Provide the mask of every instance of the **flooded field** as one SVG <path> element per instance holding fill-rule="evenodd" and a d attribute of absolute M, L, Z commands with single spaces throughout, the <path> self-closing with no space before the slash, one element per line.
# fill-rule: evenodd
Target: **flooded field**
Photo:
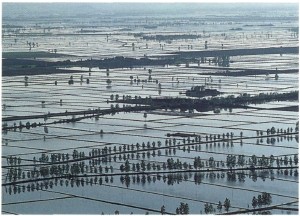
<path fill-rule="evenodd" d="M 298 97 L 286 98 L 291 94 L 298 94 L 299 84 L 299 54 L 284 50 L 299 46 L 298 4 L 264 5 L 266 13 L 251 5 L 233 11 L 234 6 L 200 6 L 196 3 L 194 8 L 183 3 L 179 13 L 156 4 L 154 14 L 145 4 L 146 9 L 138 5 L 126 5 L 104 6 L 100 4 L 71 4 L 68 10 L 66 4 L 49 6 L 49 11 L 37 4 L 31 8 L 25 4 L 24 9 L 41 11 L 32 17 L 17 8 L 17 4 L 3 4 L 2 43 L 3 66 L 2 89 L 2 214 L 215 214 L 220 213 L 245 214 L 298 214 L 298 146 L 299 104 Z M 187 96 L 187 91 L 200 86 L 207 90 L 220 92 L 217 96 L 206 95 L 197 98 Z M 223 56 L 199 53 L 203 51 L 220 51 L 238 49 L 244 51 L 242 55 Z M 281 48 L 279 53 L 270 52 L 266 54 L 247 55 L 247 50 L 259 48 Z M 153 61 L 148 65 L 136 65 L 124 66 L 132 58 L 139 60 L 144 58 Z M 102 59 L 119 59 L 124 65 L 104 64 Z M 198 51 L 198 57 L 183 58 L 180 53 Z M 80 7 L 84 8 L 78 14 L 69 15 L 70 10 Z M 171 60 L 174 64 L 155 64 L 162 59 Z M 197 107 L 196 102 L 200 104 L 210 103 L 209 107 Z M 175 105 L 167 102 L 174 98 L 179 102 Z M 228 100 L 236 101 L 228 107 Z M 181 105 L 186 98 L 188 105 Z M 45 73 L 53 69 L 57 72 Z M 13 77 L 9 72 L 17 72 Z M 180 7 L 176 4 L 167 7 Z"/>

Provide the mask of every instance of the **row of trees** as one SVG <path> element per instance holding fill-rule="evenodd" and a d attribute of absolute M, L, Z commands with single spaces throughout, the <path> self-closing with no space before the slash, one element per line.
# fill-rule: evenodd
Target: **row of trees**
<path fill-rule="evenodd" d="M 117 155 L 111 156 L 111 155 L 98 158 L 89 159 L 89 166 L 84 164 L 84 153 L 79 153 L 80 157 L 83 157 L 83 161 L 74 163 L 70 165 L 68 163 L 60 165 L 51 164 L 51 165 L 41 165 L 37 171 L 35 167 L 33 171 L 27 171 L 27 178 L 33 177 L 53 175 L 58 176 L 64 174 L 76 174 L 88 172 L 93 173 L 102 173 L 102 169 L 106 171 L 104 173 L 113 172 L 113 167 L 109 166 L 101 167 L 101 162 L 105 164 L 112 162 L 112 158 L 116 163 Z M 197 169 L 205 167 L 224 167 L 225 163 L 221 161 L 215 161 L 213 157 L 211 157 L 207 160 L 201 160 L 199 156 L 194 159 L 193 165 L 187 162 L 183 162 L 178 159 L 176 161 L 172 158 L 167 159 L 167 161 L 162 163 L 162 165 L 158 163 L 146 163 L 143 159 L 141 163 L 129 163 L 130 154 L 124 154 L 123 157 L 125 163 L 120 166 L 120 172 L 138 171 L 136 172 L 150 170 L 157 171 L 169 169 L 167 170 Z M 264 166 L 272 168 L 274 161 L 277 161 L 277 167 L 291 165 L 289 166 L 298 165 L 298 155 L 296 154 L 292 157 L 285 156 L 280 158 L 276 158 L 272 155 L 269 157 L 252 155 L 249 159 L 249 164 L 243 155 L 228 155 L 226 163 L 227 167 L 231 168 L 235 166 L 242 166 L 246 163 L 252 166 Z M 24 180 L 25 176 L 20 170 L 20 167 L 8 169 L 9 173 L 9 179 L 15 181 L 21 178 L 21 173 Z M 52 163 L 54 162 L 68 160 L 68 154 L 50 154 L 50 159 Z M 46 163 L 50 160 L 47 154 L 43 153 L 39 159 L 40 163 Z M 7 160 L 12 162 L 12 165 L 19 163 L 21 163 L 21 158 L 17 159 L 14 157 L 9 157 Z M 93 156 L 99 152 L 101 153 L 101 149 L 93 149 L 89 154 L 89 156 Z M 154 156 L 156 155 L 154 149 L 152 155 L 147 150 L 147 157 Z M 108 153 L 107 146 L 106 149 L 102 149 L 102 153 Z M 75 149 L 74 154 L 74 158 L 77 158 L 78 153 Z M 285 170 L 283 174 L 288 175 L 289 171 Z M 297 169 L 293 175 L 298 176 Z M 134 153 L 131 154 L 131 159 L 134 159 Z M 142 154 L 144 159 L 146 154 L 144 151 Z M 119 153 L 119 161 L 123 156 Z M 158 150 L 158 156 L 160 156 L 160 150 Z M 124 149 L 129 148 L 124 145 Z M 36 160 L 34 156 L 34 161 L 36 164 Z M 294 173 L 290 173 L 291 176 Z M 229 181 L 231 178 L 229 175 Z"/>
<path fill-rule="evenodd" d="M 211 180 L 218 178 L 224 179 L 227 175 L 227 181 L 234 182 L 238 179 L 240 183 L 245 181 L 245 177 L 247 176 L 255 182 L 257 179 L 257 177 L 261 177 L 263 181 L 271 175 L 271 181 L 273 178 L 273 174 L 272 169 L 268 171 L 260 171 L 262 172 L 251 171 L 248 174 L 243 172 L 226 172 L 228 173 L 220 172 L 199 173 L 195 172 L 193 176 L 192 172 L 186 173 L 179 173 L 155 175 L 137 174 L 139 175 L 130 175 L 128 174 L 120 176 L 120 182 L 128 187 L 129 187 L 130 183 L 137 184 L 143 184 L 143 185 L 147 182 L 149 183 L 163 180 L 163 182 L 169 185 L 179 184 L 179 183 L 187 181 L 193 177 L 195 184 L 201 184 L 203 178 Z M 32 182 L 27 184 L 27 192 L 31 191 L 43 189 L 53 188 L 53 186 L 57 186 L 59 183 L 62 187 L 64 184 L 67 188 L 70 184 L 71 187 L 75 186 L 79 187 L 80 186 L 90 185 L 91 186 L 95 184 L 101 185 L 105 182 L 106 183 L 113 183 L 114 180 L 113 175 L 98 176 L 90 177 L 80 177 L 76 175 L 69 176 L 71 178 L 66 178 L 68 175 L 60 173 L 57 177 L 49 180 L 48 178 L 44 179 L 44 178 L 49 176 L 45 174 L 44 167 L 43 170 L 36 170 L 27 172 L 28 177 L 32 179 Z M 263 205 L 269 205 L 272 201 L 270 195 L 265 193 L 263 193 L 257 197 L 253 198 L 253 204 L 259 207 Z M 5 191 L 10 193 L 12 192 L 17 193 L 21 193 L 21 187 L 24 193 L 25 191 L 25 185 L 20 184 L 16 185 L 15 184 L 9 186 L 7 191 L 7 187 L 5 185 Z M 23 179 L 26 177 L 24 173 L 20 168 L 10 170 L 8 174 L 8 178 L 11 178 L 11 174 L 14 174 Z M 288 175 L 288 170 L 281 170 L 277 170 L 278 175 L 280 172 L 285 175 Z M 296 178 L 298 176 L 298 172 L 296 168 L 295 173 L 297 172 Z M 86 169 L 84 173 L 90 173 Z M 290 176 L 294 173 L 290 170 Z M 224 201 L 224 206 L 226 211 L 226 206 Z M 61 175 L 60 179 L 56 178 Z M 208 208 L 212 209 L 211 207 Z M 228 200 L 227 203 L 228 206 Z"/>
<path fill-rule="evenodd" d="M 21 165 L 22 159 L 19 157 L 13 156 L 10 156 L 6 157 L 7 164 L 10 165 Z"/>
<path fill-rule="evenodd" d="M 107 184 L 115 182 L 113 176 L 98 177 L 96 176 L 92 178 L 85 177 L 87 178 L 79 178 L 63 179 L 65 178 L 60 179 L 56 178 L 53 180 L 44 180 L 28 183 L 27 186 L 25 184 L 19 185 L 11 185 L 7 187 L 5 187 L 5 192 L 10 194 L 10 196 L 13 192 L 14 194 L 23 192 L 24 194 L 27 190 L 27 192 L 31 192 L 48 189 L 50 188 L 51 189 L 55 186 L 61 186 L 72 187 L 76 186 L 79 187 L 90 186 L 98 184 L 101 185 L 105 183 Z"/>
<path fill-rule="evenodd" d="M 289 134 L 294 132 L 298 132 L 298 127 L 296 126 L 294 130 L 293 127 L 289 127 L 286 129 L 281 128 L 277 128 L 277 131 L 275 127 L 270 128 L 269 130 L 269 127 L 266 131 L 267 135 L 274 134 Z M 260 135 L 262 136 L 263 135 L 262 131 L 257 131 L 257 135 L 259 136 Z"/>
<path fill-rule="evenodd" d="M 222 205 L 222 202 L 220 201 L 218 202 L 217 209 L 218 209 L 220 213 L 221 212 L 223 207 L 224 207 L 225 211 L 228 212 L 230 207 L 231 207 L 231 204 L 229 199 L 227 197 Z M 211 203 L 209 204 L 210 203 L 205 203 L 204 208 L 205 215 L 206 214 L 211 214 L 215 213 L 216 209 L 214 207 Z"/>
<path fill-rule="evenodd" d="M 37 170 L 34 166 L 34 169 L 30 171 L 23 171 L 20 167 L 16 168 L 12 168 L 8 169 L 8 176 L 9 181 L 15 181 L 18 179 L 25 179 L 25 175 L 27 172 L 27 178 L 35 178 L 41 176 L 41 177 L 58 176 L 69 175 L 67 174 L 75 175 L 89 173 L 99 174 L 106 173 L 113 173 L 113 166 L 97 166 L 99 163 L 94 159 L 89 161 L 90 165 L 85 165 L 84 161 L 72 163 L 70 166 L 67 162 L 66 164 L 58 165 L 53 164 L 48 166 L 39 166 Z M 125 164 L 121 164 L 120 169 L 121 172 L 127 172 L 134 171 L 132 172 L 148 171 L 152 170 L 153 171 L 167 170 L 172 170 L 176 169 L 180 170 L 185 169 L 193 169 L 192 165 L 186 162 L 181 162 L 178 158 L 176 162 L 173 158 L 169 158 L 166 163 L 161 164 L 153 162 L 153 163 L 150 162 L 146 163 L 143 159 L 141 163 L 134 163 L 130 164 L 127 158 Z M 213 167 L 214 160 L 212 156 L 205 163 L 201 160 L 199 156 L 194 159 L 194 169 L 195 167 L 199 168 L 199 163 L 201 169 L 206 165 L 206 167 Z M 245 173 L 241 172 L 237 173 L 233 172 L 228 172 L 227 177 L 229 181 L 236 181 L 236 174 L 239 180 L 239 181 L 243 182 L 245 178 Z M 223 178 L 226 176 L 223 174 L 209 172 L 208 177 L 213 179 L 216 178 Z M 195 182 L 202 179 L 197 179 L 199 176 L 195 174 Z M 284 171 L 284 175 L 288 175 L 288 171 Z M 297 171 L 296 169 L 294 175 L 297 176 Z M 221 166 L 225 166 L 224 163 L 221 162 Z"/>
<path fill-rule="evenodd" d="M 69 81 L 68 79 L 68 83 L 69 85 L 73 85 L 74 83 L 73 77 L 71 74 Z M 106 82 L 108 86 L 110 86 L 112 82 L 112 80 L 111 79 L 107 79 Z M 90 83 L 90 79 L 88 77 L 86 80 L 87 85 L 88 84 Z M 83 82 L 83 78 L 81 75 L 80 83 L 82 83 Z M 56 80 L 54 84 L 57 85 L 57 81 Z"/>
<path fill-rule="evenodd" d="M 207 160 L 202 160 L 198 157 L 194 158 L 193 163 L 183 162 L 178 159 L 168 158 L 167 161 L 161 164 L 157 163 L 146 163 L 142 159 L 142 163 L 130 164 L 128 159 L 139 159 L 141 154 L 145 159 L 146 155 L 148 158 L 162 155 L 159 149 L 156 154 L 156 149 L 161 147 L 163 145 L 159 140 L 157 143 L 148 141 L 147 143 L 126 145 L 110 147 L 105 146 L 104 148 L 93 149 L 88 152 L 88 156 L 86 156 L 84 151 L 80 152 L 74 149 L 72 155 L 61 153 L 52 153 L 49 155 L 43 152 L 37 160 L 34 156 L 33 161 L 35 165 L 38 161 L 44 165 L 40 167 L 40 173 L 42 176 L 46 176 L 53 172 L 57 176 L 64 173 L 68 174 L 70 170 L 72 174 L 84 173 L 84 166 L 85 168 L 85 172 L 98 173 L 102 173 L 102 168 L 107 174 L 109 170 L 113 172 L 112 165 L 111 167 L 107 166 L 106 167 L 98 166 L 102 163 L 106 164 L 117 160 L 117 152 L 123 152 L 123 156 L 119 154 L 119 160 L 123 160 L 126 162 L 120 166 L 121 172 L 153 170 L 167 170 L 197 169 L 207 167 L 223 167 L 226 165 L 229 169 L 238 166 L 242 167 L 246 165 L 269 167 L 273 167 L 275 161 L 278 167 L 291 165 L 289 166 L 298 165 L 298 155 L 296 154 L 292 156 L 274 157 L 272 154 L 269 158 L 264 155 L 260 157 L 253 155 L 247 160 L 245 155 L 227 155 L 226 161 L 216 161 L 212 156 Z M 45 163 L 68 162 L 71 156 L 74 159 L 82 159 L 81 163 L 68 164 L 58 165 L 45 165 Z M 21 164 L 21 157 L 18 158 L 10 156 L 7 160 L 8 165 L 14 165 Z M 165 146 L 170 147 L 178 145 L 176 138 L 165 140 Z M 20 178 L 20 174 L 16 172 L 10 172 L 11 179 L 15 180 Z M 176 148 L 165 149 L 165 154 L 176 153 Z M 85 165 L 83 161 L 88 159 L 90 166 Z M 141 153 L 133 151 L 138 150 L 148 150 Z M 195 139 L 198 140 L 202 138 L 196 135 Z M 131 154 L 126 153 L 128 151 L 132 151 Z M 14 169 L 8 169 L 11 171 Z M 35 176 L 33 173 L 31 176 Z"/>
<path fill-rule="evenodd" d="M 200 157 L 199 156 L 194 158 L 194 162 L 193 163 L 194 169 L 197 169 L 205 167 L 221 167 L 219 166 L 225 167 L 225 163 L 228 168 L 233 168 L 237 166 L 242 167 L 246 165 L 254 166 L 267 167 L 273 167 L 274 162 L 276 161 L 276 163 L 277 167 L 290 165 L 291 166 L 295 165 L 296 167 L 298 164 L 298 154 L 294 154 L 294 155 L 289 157 L 286 155 L 283 157 L 276 157 L 276 158 L 272 155 L 268 156 L 267 158 L 264 154 L 260 157 L 253 155 L 250 157 L 243 155 L 227 155 L 226 160 L 225 162 L 221 161 L 216 161 L 215 162 L 214 157 L 211 157 L 207 160 L 201 161 Z M 246 160 L 246 157 L 248 157 L 248 160 Z"/>
<path fill-rule="evenodd" d="M 179 207 L 177 207 L 175 212 L 177 213 L 175 214 L 182 214 L 180 215 L 189 214 L 189 207 L 188 203 L 185 203 L 181 202 Z"/>
<path fill-rule="evenodd" d="M 256 207 L 260 207 L 264 205 L 270 205 L 272 202 L 272 198 L 270 194 L 266 192 L 262 192 L 264 193 L 258 195 L 256 199 L 255 195 L 252 200 L 252 206 L 255 210 Z"/>
<path fill-rule="evenodd" d="M 142 144 L 136 143 L 136 145 L 133 144 L 129 145 L 120 145 L 117 149 L 117 146 L 109 147 L 105 146 L 104 148 L 92 149 L 89 153 L 88 151 L 88 156 L 85 156 L 85 152 L 83 151 L 80 152 L 75 149 L 72 154 L 72 160 L 76 159 L 80 159 L 84 160 L 86 158 L 101 156 L 107 161 L 107 153 L 111 157 L 115 153 L 122 153 L 140 154 L 150 156 L 150 155 L 155 156 L 156 154 L 155 150 L 159 149 L 162 145 L 161 141 L 156 142 L 154 141 L 151 143 L 149 140 L 147 143 L 143 142 Z M 292 157 L 284 156 L 284 158 L 276 158 L 272 155 L 269 157 L 264 156 L 258 157 L 256 155 L 252 155 L 247 163 L 244 155 L 228 155 L 226 159 L 226 163 L 227 167 L 243 166 L 249 164 L 255 166 L 257 165 L 262 166 L 273 166 L 273 164 L 276 160 L 277 166 L 284 164 L 284 165 L 293 164 L 298 165 L 298 155 L 296 154 Z M 40 163 L 55 162 L 64 162 L 70 160 L 70 155 L 67 153 L 51 153 L 49 161 L 49 155 L 43 153 L 38 160 Z M 180 145 L 176 138 L 171 139 L 165 139 L 165 147 L 179 147 L 176 145 Z M 215 167 L 217 162 L 219 161 L 215 161 L 213 157 L 208 159 L 210 167 Z M 8 163 L 14 164 L 15 159 L 9 158 L 7 159 Z M 198 168 L 202 165 L 196 161 L 194 164 L 194 168 Z M 168 151 L 173 150 L 174 155 L 176 152 L 176 148 L 169 148 Z M 201 140 L 201 136 L 196 136 L 195 139 L 196 141 Z M 140 153 L 134 151 L 147 150 L 147 152 Z M 32 162 L 36 163 L 37 159 L 34 157 Z M 92 158 L 91 163 L 98 162 Z M 161 151 L 158 151 L 157 156 L 161 155 Z M 188 143 L 190 142 L 190 137 L 187 137 Z M 152 155 L 148 150 L 153 150 Z M 190 145 L 188 147 L 189 152 L 191 150 Z M 124 160 L 131 158 L 126 156 Z M 196 149 L 193 145 L 191 149 Z M 116 161 L 116 159 L 113 160 Z"/>

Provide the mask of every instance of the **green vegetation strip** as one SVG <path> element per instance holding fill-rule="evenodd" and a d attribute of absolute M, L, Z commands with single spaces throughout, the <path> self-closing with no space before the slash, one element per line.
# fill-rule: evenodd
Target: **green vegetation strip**
<path fill-rule="evenodd" d="M 28 52 L 3 52 L 2 54 L 2 58 L 10 59 L 19 58 L 51 58 L 56 58 L 65 56 L 69 56 L 68 55 L 53 53 L 40 51 L 34 52 L 30 52 L 30 51 Z"/>
<path fill-rule="evenodd" d="M 182 58 L 188 58 L 205 57 L 226 56 L 234 56 L 251 55 L 255 55 L 276 54 L 286 54 L 288 53 L 299 54 L 299 47 L 268 47 L 266 48 L 262 48 L 242 49 L 220 50 L 213 50 L 197 51 L 173 52 L 172 54 L 176 56 L 176 55 L 181 57 Z"/>

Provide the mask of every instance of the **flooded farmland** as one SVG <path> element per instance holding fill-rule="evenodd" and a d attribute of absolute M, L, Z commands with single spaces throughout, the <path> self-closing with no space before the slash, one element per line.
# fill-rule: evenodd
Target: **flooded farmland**
<path fill-rule="evenodd" d="M 100 3 L 3 3 L 2 30 L 2 214 L 284 214 L 298 214 L 299 191 L 298 187 L 299 67 L 299 4 L 200 4 Z"/>

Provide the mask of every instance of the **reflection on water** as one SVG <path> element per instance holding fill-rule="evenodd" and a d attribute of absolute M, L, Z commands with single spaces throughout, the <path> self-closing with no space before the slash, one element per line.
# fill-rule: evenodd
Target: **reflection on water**
<path fill-rule="evenodd" d="M 149 7 L 137 6 L 87 4 L 60 6 L 53 4 L 47 6 L 10 4 L 16 10 L 10 10 L 4 3 L 3 18 L 3 56 L 23 56 L 29 64 L 12 68 L 13 73 L 20 70 L 47 72 L 48 66 L 56 63 L 65 73 L 46 75 L 4 76 L 2 80 L 2 117 L 42 115 L 34 120 L 3 121 L 2 129 L 2 213 L 83 214 L 122 214 L 127 213 L 150 214 L 216 214 L 246 209 L 251 210 L 270 206 L 270 194 L 274 205 L 298 200 L 298 126 L 294 127 L 298 117 L 297 111 L 298 101 L 278 101 L 255 105 L 250 108 L 221 108 L 208 109 L 201 107 L 196 110 L 189 103 L 185 109 L 159 110 L 148 112 L 114 112 L 107 115 L 96 115 L 99 110 L 122 107 L 119 99 L 179 97 L 186 98 L 185 92 L 193 87 L 206 85 L 207 89 L 221 89 L 223 98 L 264 94 L 282 93 L 298 90 L 298 73 L 286 73 L 281 70 L 299 69 L 298 54 L 267 54 L 236 56 L 222 55 L 181 59 L 179 55 L 190 53 L 260 48 L 298 46 L 298 35 L 295 30 L 298 25 L 298 5 L 247 6 L 213 6 L 209 7 L 195 4 L 165 5 L 162 12 L 157 4 L 149 11 Z M 126 57 L 129 62 L 135 58 L 148 62 L 148 65 L 131 65 L 123 69 L 117 65 L 98 65 L 97 60 L 112 59 L 118 60 Z M 287 210 L 277 209 L 259 213 L 298 213 L 293 203 Z M 52 116 L 48 113 L 79 112 L 86 118 L 80 119 L 80 115 Z M 178 56 L 171 59 L 177 62 L 172 66 L 166 60 L 174 52 L 179 52 Z M 256 71 L 257 67 L 261 75 L 245 75 L 244 70 Z M 238 76 L 226 76 L 225 71 L 229 73 L 240 72 Z M 37 61 L 47 62 L 40 67 L 33 64 Z M 95 111 L 94 115 L 88 116 L 84 111 Z M 161 61 L 161 65 L 154 65 L 153 60 Z M 265 75 L 263 69 L 271 71 L 270 75 Z M 274 73 L 278 69 L 277 79 Z M 69 68 L 63 65 L 70 64 Z"/>
<path fill-rule="evenodd" d="M 272 181 L 276 178 L 274 172 L 279 176 L 291 176 L 298 177 L 298 155 L 277 157 L 271 155 L 268 157 L 264 155 L 260 156 L 232 155 L 227 155 L 226 160 L 218 160 L 213 157 L 206 159 L 199 156 L 194 158 L 190 157 L 184 160 L 176 156 L 176 151 L 181 150 L 189 155 L 192 152 L 202 152 L 217 146 L 220 147 L 220 143 L 217 139 L 229 139 L 226 143 L 226 147 L 232 146 L 233 133 L 226 135 L 206 135 L 205 140 L 201 143 L 201 136 L 182 138 L 182 145 L 176 138 L 170 139 L 166 139 L 163 146 L 162 141 L 154 142 L 147 141 L 140 144 L 106 146 L 102 148 L 94 148 L 90 151 L 81 151 L 75 150 L 71 153 L 42 153 L 39 157 L 35 157 L 31 160 L 22 161 L 21 157 L 6 157 L 6 171 L 4 183 L 6 193 L 13 194 L 47 189 L 58 185 L 68 187 L 91 185 L 113 184 L 115 179 L 119 179 L 122 184 L 129 188 L 131 184 L 139 184 L 143 185 L 153 183 L 157 181 L 162 181 L 168 185 L 178 184 L 184 181 L 192 181 L 196 184 L 200 184 L 204 180 L 211 182 L 219 181 L 224 179 L 228 182 L 245 182 L 246 177 L 255 182 L 260 177 L 264 182 L 266 178 L 270 178 Z M 280 139 L 292 140 L 292 135 L 283 135 Z M 200 150 L 202 145 L 206 146 L 206 150 Z M 271 140 L 276 138 L 266 137 Z M 224 148 L 226 142 L 222 142 Z M 162 159 L 153 159 L 157 157 Z"/>
<path fill-rule="evenodd" d="M 220 180 L 224 180 L 227 182 L 237 182 L 244 183 L 247 178 L 255 182 L 259 178 L 265 181 L 268 177 L 272 181 L 278 177 L 291 176 L 298 178 L 298 169 L 285 169 L 271 169 L 260 171 L 250 170 L 252 171 L 231 171 L 227 172 L 219 171 L 209 171 L 205 173 L 194 172 L 192 171 L 183 173 L 159 174 L 152 173 L 150 174 L 130 174 L 130 173 L 118 176 L 113 176 L 111 173 L 104 176 L 100 174 L 95 176 L 94 174 L 82 172 L 89 175 L 83 175 L 79 177 L 75 175 L 55 176 L 52 173 L 50 179 L 46 177 L 45 171 L 41 170 L 39 175 L 35 168 L 32 174 L 27 173 L 27 181 L 23 173 L 18 175 L 16 179 L 11 179 L 11 173 L 21 173 L 21 171 L 12 169 L 8 174 L 8 180 L 17 183 L 13 184 L 9 184 L 5 183 L 5 192 L 10 195 L 20 193 L 51 189 L 56 186 L 67 187 L 80 187 L 98 185 L 106 185 L 113 184 L 115 179 L 119 180 L 121 184 L 128 188 L 132 184 L 142 185 L 154 183 L 157 181 L 161 181 L 168 185 L 176 185 L 186 181 L 192 181 L 197 185 L 207 181 L 212 183 Z M 60 167 L 57 168 L 51 167 L 51 170 L 59 169 Z M 94 177 L 87 177 L 91 175 Z M 106 166 L 105 169 L 109 169 Z M 275 178 L 275 172 L 277 175 Z M 18 181 L 19 179 L 23 180 Z"/>

